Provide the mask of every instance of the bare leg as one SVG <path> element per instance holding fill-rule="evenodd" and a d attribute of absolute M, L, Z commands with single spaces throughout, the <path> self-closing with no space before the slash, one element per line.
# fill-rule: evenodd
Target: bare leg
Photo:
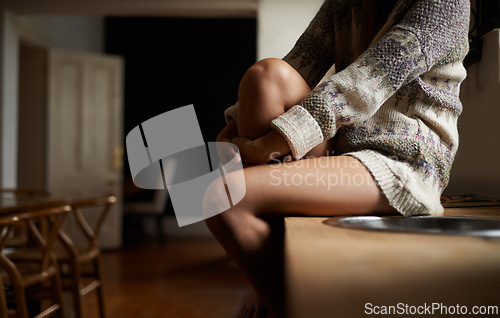
<path fill-rule="evenodd" d="M 257 138 L 262 136 L 270 130 L 270 122 L 277 117 L 293 106 L 299 104 L 307 95 L 310 91 L 310 89 L 305 81 L 296 70 L 283 60 L 270 58 L 262 60 L 254 64 L 245 74 L 241 81 L 239 89 L 239 99 L 238 135 L 253 139 Z M 330 141 L 325 141 L 310 151 L 305 157 L 319 156 L 327 154 L 330 148 Z"/>
<path fill-rule="evenodd" d="M 307 159 L 287 163 L 255 166 L 245 169 L 246 194 L 243 200 L 229 210 L 206 220 L 211 231 L 231 257 L 244 272 L 255 290 L 274 317 L 284 317 L 283 280 L 283 236 L 281 223 L 284 216 L 297 215 L 312 216 L 363 215 L 381 212 L 393 212 L 367 169 L 357 159 L 347 156 L 334 156 Z M 212 193 L 207 196 L 216 199 L 221 193 Z M 231 174 L 226 177 L 230 183 Z"/>
<path fill-rule="evenodd" d="M 291 107 L 297 104 L 310 92 L 310 88 L 302 77 L 287 63 L 282 60 L 270 58 L 262 60 L 254 64 L 245 74 L 241 81 L 239 89 L 239 117 L 237 125 L 238 135 L 253 139 L 262 136 L 270 130 L 270 124 L 272 120 L 281 115 Z M 263 305 L 253 290 L 244 301 L 240 317 L 264 317 Z M 274 238 L 277 248 L 273 250 L 274 267 L 282 268 L 281 260 L 282 256 L 275 254 L 280 252 L 282 236 L 278 230 L 282 225 L 273 226 Z M 323 142 L 308 153 L 308 157 L 328 154 L 329 142 Z M 277 276 L 274 280 L 276 284 L 282 284 L 281 276 Z"/>
<path fill-rule="evenodd" d="M 367 214 L 391 209 L 375 184 L 370 174 L 362 164 L 352 157 L 321 157 L 277 165 L 269 165 L 257 166 L 245 169 L 246 193 L 245 198 L 231 209 L 207 220 L 207 224 L 212 232 L 231 257 L 246 274 L 253 287 L 274 317 L 284 317 L 283 283 L 283 217 L 289 215 L 325 216 L 347 214 Z M 271 120 L 284 113 L 287 109 L 301 101 L 310 91 L 304 80 L 292 67 L 282 60 L 268 59 L 256 63 L 245 75 L 241 82 L 239 93 L 238 135 L 256 139 L 269 131 Z M 324 142 L 309 152 L 306 157 L 324 155 L 329 149 L 329 144 Z M 244 317 L 260 317 L 260 305 L 249 309 Z M 216 201 L 223 193 L 218 193 L 215 187 L 208 191 L 206 197 Z"/>

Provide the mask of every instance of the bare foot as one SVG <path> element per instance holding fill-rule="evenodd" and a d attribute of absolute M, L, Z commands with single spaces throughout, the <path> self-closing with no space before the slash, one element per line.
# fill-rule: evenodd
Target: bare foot
<path fill-rule="evenodd" d="M 270 317 L 269 313 L 267 309 L 256 293 L 252 289 L 245 298 L 243 302 L 242 307 L 238 316 L 238 318 L 263 318 Z"/>

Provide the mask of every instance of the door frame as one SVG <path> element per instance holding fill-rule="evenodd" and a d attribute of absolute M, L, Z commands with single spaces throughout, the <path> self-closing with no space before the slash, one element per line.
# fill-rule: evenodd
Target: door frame
<path fill-rule="evenodd" d="M 18 121 L 17 169 L 17 187 L 23 188 L 42 189 L 47 189 L 47 153 L 46 149 L 47 141 L 47 101 L 48 49 L 44 46 L 27 39 L 21 38 L 19 44 L 19 85 L 18 90 L 19 94 Z M 30 127 L 28 135 L 26 127 Z"/>

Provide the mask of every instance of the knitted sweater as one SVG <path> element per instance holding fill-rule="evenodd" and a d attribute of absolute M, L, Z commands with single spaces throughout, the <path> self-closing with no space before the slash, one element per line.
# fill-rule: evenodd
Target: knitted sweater
<path fill-rule="evenodd" d="M 378 33 L 372 32 L 376 22 L 365 22 L 374 1 L 352 0 L 327 0 L 293 49 L 284 59 L 301 74 L 313 90 L 304 100 L 273 121 L 271 125 L 285 137 L 296 159 L 302 158 L 308 151 L 323 141 L 334 137 L 334 153 L 353 156 L 365 165 L 392 206 L 403 215 L 442 214 L 440 195 L 448 183 L 452 163 L 458 147 L 457 119 L 462 110 L 459 94 L 459 88 L 466 75 L 462 62 L 468 50 L 469 0 L 399 0 Z M 334 62 L 337 74 L 316 85 Z M 237 115 L 237 108 L 227 109 L 226 115 Z"/>

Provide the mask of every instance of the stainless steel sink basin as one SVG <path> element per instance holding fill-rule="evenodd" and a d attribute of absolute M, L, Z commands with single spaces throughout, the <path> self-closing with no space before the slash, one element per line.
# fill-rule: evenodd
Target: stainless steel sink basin
<path fill-rule="evenodd" d="M 422 216 L 412 217 L 386 216 L 382 217 L 372 216 L 361 216 L 359 217 L 337 217 L 328 219 L 324 221 L 325 224 L 347 228 L 379 231 L 400 232 L 452 235 L 460 235 L 475 236 L 491 238 L 500 238 L 500 218 L 468 217 L 438 216 Z"/>

